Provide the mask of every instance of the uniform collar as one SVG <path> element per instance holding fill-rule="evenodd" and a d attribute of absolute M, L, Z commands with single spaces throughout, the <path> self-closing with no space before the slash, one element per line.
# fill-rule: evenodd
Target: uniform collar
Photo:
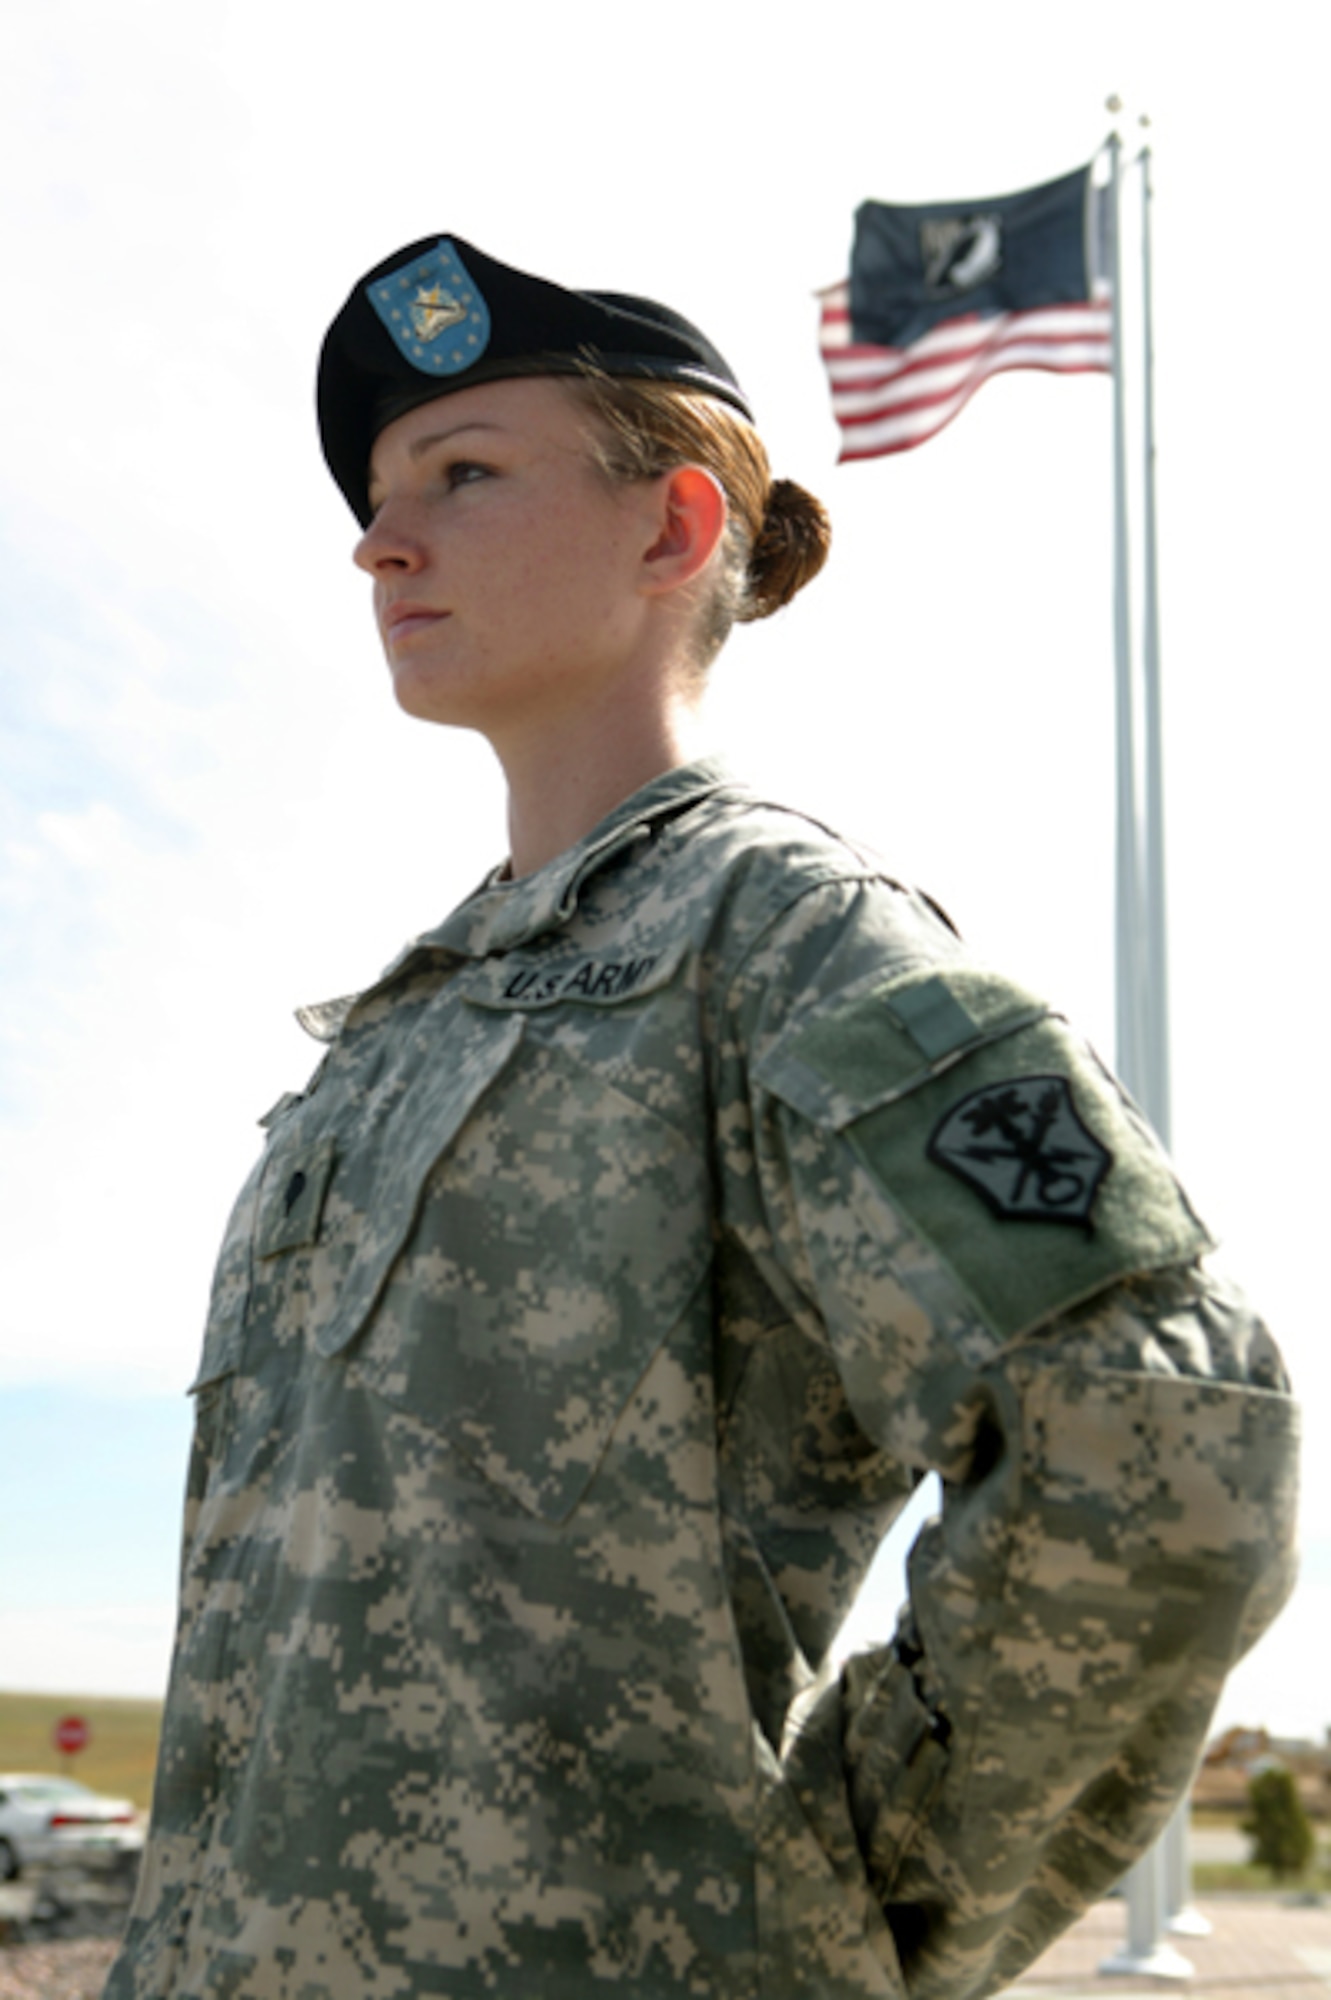
<path fill-rule="evenodd" d="M 737 786 L 722 759 L 712 757 L 670 770 L 633 794 L 572 847 L 530 875 L 513 882 L 501 880 L 499 867 L 441 924 L 415 938 L 384 971 L 379 980 L 359 994 L 296 1009 L 296 1019 L 317 1041 L 335 1041 L 353 1006 L 421 961 L 437 960 L 441 954 L 474 960 L 512 949 L 536 937 L 562 928 L 574 916 L 583 885 L 615 856 L 638 843 L 649 841 L 657 827 L 706 797 Z"/>
<path fill-rule="evenodd" d="M 513 882 L 500 880 L 498 869 L 438 927 L 421 935 L 408 950 L 441 949 L 471 958 L 509 950 L 540 935 L 563 927 L 574 916 L 583 885 L 613 858 L 637 843 L 650 840 L 656 828 L 692 805 L 734 782 L 721 758 L 706 758 L 664 773 L 626 799 L 572 847 L 531 874 Z"/>

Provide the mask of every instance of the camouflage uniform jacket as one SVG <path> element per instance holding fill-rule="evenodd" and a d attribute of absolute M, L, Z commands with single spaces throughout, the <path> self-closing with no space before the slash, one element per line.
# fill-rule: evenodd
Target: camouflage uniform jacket
<path fill-rule="evenodd" d="M 1003 1983 L 1135 1857 L 1187 1779 L 1224 1672 L 1287 1588 L 1292 1417 L 1279 1362 L 1260 1323 L 1196 1270 L 1206 1239 L 1148 1131 L 1085 1046 L 1041 1003 L 973 964 L 937 912 L 840 840 L 700 764 L 668 774 L 629 800 L 572 851 L 516 884 L 489 883 L 357 998 L 305 1015 L 330 1046 L 309 1088 L 278 1106 L 223 1243 L 199 1376 L 178 1635 L 149 1847 L 113 2000 L 585 1999 L 598 1992 L 761 2000 L 977 1995 Z M 835 1672 L 824 1657 L 886 1528 L 926 1469 L 942 1474 L 943 1511 L 913 1550 L 910 1605 L 894 1637 Z"/>

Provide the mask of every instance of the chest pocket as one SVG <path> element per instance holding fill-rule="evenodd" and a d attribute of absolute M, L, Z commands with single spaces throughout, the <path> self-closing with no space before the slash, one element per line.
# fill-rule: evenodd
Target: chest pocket
<path fill-rule="evenodd" d="M 457 1024 L 447 1041 L 448 1061 L 439 1057 L 389 1078 L 378 1102 L 367 1102 L 356 1122 L 333 1092 L 269 1115 L 270 1146 L 253 1171 L 232 1214 L 214 1280 L 196 1391 L 243 1367 L 253 1373 L 275 1347 L 290 1352 L 305 1344 L 329 1358 L 349 1347 L 362 1331 L 416 1217 L 430 1170 L 464 1124 L 475 1103 L 511 1059 L 523 1035 L 521 1019 Z M 341 1137 L 320 1130 L 320 1119 L 331 1115 L 336 1126 Z"/>
<path fill-rule="evenodd" d="M 200 1362 L 189 1392 L 197 1395 L 229 1377 L 239 1367 L 243 1341 L 246 1304 L 250 1285 L 251 1243 L 255 1228 L 264 1163 L 261 1159 L 251 1171 L 229 1219 L 214 1274 Z"/>
<path fill-rule="evenodd" d="M 593 1476 L 616 1423 L 654 1355 L 688 1306 L 710 1262 L 711 1238 L 706 1172 L 702 1159 L 670 1125 L 556 1047 L 528 1041 L 517 1060 L 487 1092 L 425 1180 L 413 1227 L 352 1358 L 354 1377 L 413 1418 L 443 1433 L 480 1471 L 528 1510 L 556 1522 L 571 1513 Z"/>

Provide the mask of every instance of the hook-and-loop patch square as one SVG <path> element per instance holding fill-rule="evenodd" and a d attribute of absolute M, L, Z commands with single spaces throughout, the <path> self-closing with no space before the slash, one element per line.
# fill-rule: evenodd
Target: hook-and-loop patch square
<path fill-rule="evenodd" d="M 266 1176 L 255 1246 L 260 1259 L 313 1244 L 317 1240 L 324 1202 L 335 1161 L 335 1142 L 330 1138 L 324 1138 L 274 1157 Z"/>

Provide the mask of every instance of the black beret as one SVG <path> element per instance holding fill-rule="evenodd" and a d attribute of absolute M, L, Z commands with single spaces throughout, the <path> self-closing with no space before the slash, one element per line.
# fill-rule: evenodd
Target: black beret
<path fill-rule="evenodd" d="M 359 280 L 327 332 L 321 352 L 318 381 L 318 415 L 323 451 L 334 477 L 362 526 L 369 522 L 368 476 L 371 447 L 385 426 L 421 403 L 486 380 L 535 375 L 576 375 L 586 365 L 612 376 L 675 382 L 706 391 L 732 405 L 751 421 L 753 415 L 733 373 L 716 348 L 685 317 L 651 300 L 608 292 L 571 291 L 502 264 L 455 237 L 428 238 L 399 250 Z"/>

